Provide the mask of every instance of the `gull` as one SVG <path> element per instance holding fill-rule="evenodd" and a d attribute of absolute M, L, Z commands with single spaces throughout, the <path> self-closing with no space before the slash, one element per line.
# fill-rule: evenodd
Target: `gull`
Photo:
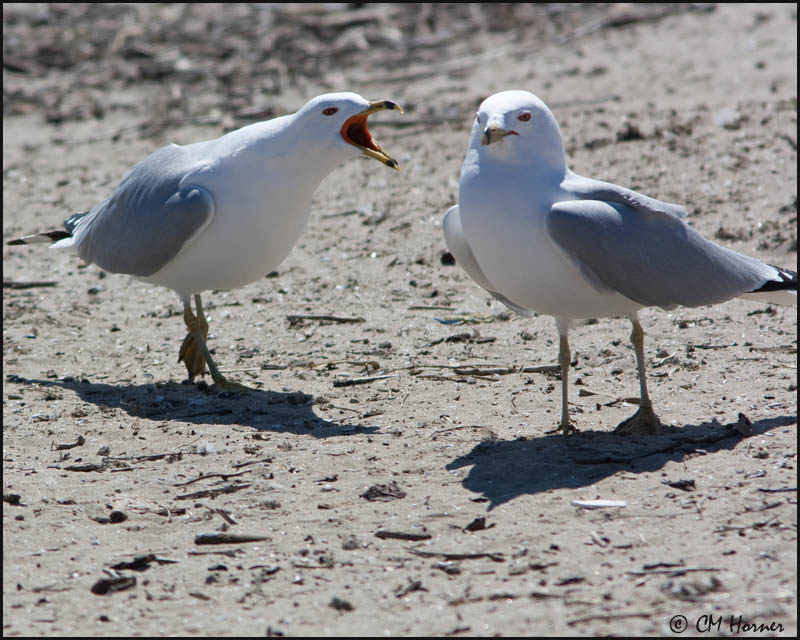
<path fill-rule="evenodd" d="M 352 92 L 323 94 L 310 100 L 296 113 L 245 126 L 215 139 L 181 146 L 172 144 L 156 151 L 127 171 L 114 193 L 87 212 L 72 215 L 63 222 L 66 229 L 27 236 L 8 244 L 52 243 L 51 248 L 71 248 L 84 260 L 110 272 L 128 274 L 140 280 L 173 289 L 182 302 L 187 335 L 180 348 L 179 360 L 185 363 L 190 381 L 209 369 L 214 382 L 219 388 L 237 390 L 246 388 L 222 376 L 207 347 L 208 324 L 203 311 L 201 293 L 208 290 L 239 288 L 266 276 L 284 260 L 300 236 L 309 218 L 312 196 L 325 177 L 343 161 L 365 155 L 397 170 L 400 166 L 377 144 L 367 127 L 368 115 L 384 110 L 404 110 L 391 100 L 369 101 Z M 190 298 L 194 297 L 196 316 L 192 311 Z"/>
<path fill-rule="evenodd" d="M 568 373 L 571 356 L 567 336 L 573 319 L 626 316 L 632 323 L 631 341 L 636 354 L 641 400 L 636 413 L 616 427 L 616 433 L 658 433 L 662 426 L 653 409 L 647 387 L 643 346 L 644 334 L 636 312 L 645 307 L 657 306 L 666 309 L 709 305 L 740 297 L 780 304 L 797 305 L 797 274 L 735 252 L 703 237 L 684 222 L 685 207 L 663 202 L 617 185 L 577 175 L 567 168 L 562 137 L 555 117 L 542 100 L 527 91 L 514 90 L 497 93 L 484 100 L 477 112 L 461 173 L 458 204 L 447 211 L 442 223 L 446 244 L 460 266 L 485 290 L 516 313 L 529 317 L 536 313 L 554 316 L 559 336 L 559 362 L 562 380 L 561 430 L 565 435 L 573 429 L 568 414 Z"/>

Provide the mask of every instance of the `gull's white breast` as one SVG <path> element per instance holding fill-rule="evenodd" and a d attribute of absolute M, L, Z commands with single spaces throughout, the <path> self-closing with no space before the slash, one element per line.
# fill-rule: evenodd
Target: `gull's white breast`
<path fill-rule="evenodd" d="M 585 279 L 567 257 L 551 239 L 547 231 L 547 216 L 553 203 L 569 197 L 560 188 L 558 181 L 527 176 L 523 178 L 512 172 L 483 163 L 480 168 L 465 166 L 462 172 L 459 195 L 459 208 L 464 234 L 483 272 L 496 291 L 523 308 L 556 317 L 575 318 L 611 317 L 626 314 L 642 306 L 611 290 L 600 291 Z M 543 189 L 535 188 L 540 183 Z"/>

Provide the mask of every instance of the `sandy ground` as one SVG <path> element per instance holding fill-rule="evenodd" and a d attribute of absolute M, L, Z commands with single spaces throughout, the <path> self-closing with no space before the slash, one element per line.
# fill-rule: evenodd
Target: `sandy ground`
<path fill-rule="evenodd" d="M 185 330 L 174 293 L 82 264 L 74 255 L 42 247 L 3 247 L 3 635 L 263 635 L 312 636 L 724 635 L 796 636 L 797 311 L 735 301 L 709 308 L 643 311 L 650 389 L 660 418 L 671 427 L 661 436 L 621 438 L 610 431 L 634 410 L 638 387 L 627 321 L 580 322 L 570 336 L 575 363 L 570 411 L 580 433 L 567 438 L 552 433 L 560 412 L 559 377 L 523 369 L 556 363 L 557 339 L 551 317 L 514 318 L 443 257 L 442 215 L 456 201 L 459 172 L 475 108 L 485 96 L 508 88 L 530 89 L 549 104 L 561 124 L 572 169 L 687 206 L 693 227 L 727 246 L 789 269 L 797 265 L 797 26 L 795 5 L 506 5 L 314 7 L 32 5 L 4 7 L 3 240 L 51 227 L 107 196 L 129 166 L 164 144 L 208 139 L 259 118 L 297 110 L 310 96 L 337 89 L 398 101 L 407 112 L 373 117 L 372 132 L 402 166 L 400 174 L 367 159 L 348 162 L 328 177 L 317 193 L 307 230 L 277 273 L 237 291 L 206 293 L 213 353 L 225 372 L 256 389 L 250 394 L 217 393 L 213 386 L 182 384 L 185 372 L 175 358 Z M 624 507 L 587 511 L 574 500 L 624 500 Z M 300 315 L 334 315 L 354 322 L 291 318 Z"/>

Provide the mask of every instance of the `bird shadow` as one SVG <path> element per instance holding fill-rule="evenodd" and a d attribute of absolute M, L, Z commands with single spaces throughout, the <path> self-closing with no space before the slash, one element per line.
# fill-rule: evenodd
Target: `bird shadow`
<path fill-rule="evenodd" d="M 29 379 L 14 375 L 8 377 L 8 381 L 20 384 L 64 389 L 74 392 L 85 402 L 98 406 L 120 410 L 135 418 L 156 421 L 175 421 L 201 425 L 230 425 L 245 426 L 265 432 L 304 434 L 319 438 L 374 433 L 380 431 L 380 427 L 337 423 L 320 418 L 312 411 L 313 396 L 300 392 L 291 393 L 252 389 L 246 392 L 217 392 L 212 386 L 201 390 L 195 385 L 170 382 L 133 385 L 115 385 L 68 378 L 57 380 Z"/>
<path fill-rule="evenodd" d="M 737 422 L 722 424 L 715 419 L 710 422 L 667 429 L 662 434 L 643 436 L 622 436 L 603 431 L 583 431 L 569 436 L 555 435 L 509 441 L 490 440 L 479 443 L 468 453 L 455 459 L 445 467 L 449 470 L 472 466 L 461 484 L 468 490 L 482 495 L 492 509 L 521 495 L 538 493 L 554 489 L 587 487 L 622 470 L 634 473 L 658 470 L 671 461 L 680 461 L 696 455 L 705 455 L 732 449 L 744 439 L 798 422 L 796 416 L 782 416 L 751 422 L 741 413 Z"/>

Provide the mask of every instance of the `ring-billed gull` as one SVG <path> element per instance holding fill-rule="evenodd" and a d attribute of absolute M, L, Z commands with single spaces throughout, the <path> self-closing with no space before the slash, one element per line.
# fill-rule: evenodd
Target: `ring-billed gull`
<path fill-rule="evenodd" d="M 654 433 L 662 428 L 648 395 L 643 348 L 643 331 L 636 314 L 642 307 L 657 306 L 667 309 L 708 305 L 739 297 L 797 305 L 797 273 L 775 267 L 708 241 L 683 221 L 686 210 L 610 183 L 579 176 L 567 168 L 560 128 L 548 107 L 534 94 L 517 90 L 497 93 L 484 100 L 477 112 L 461 174 L 458 204 L 447 211 L 442 225 L 447 245 L 459 264 L 477 283 L 510 308 L 526 317 L 538 313 L 554 316 L 560 338 L 559 359 L 562 376 L 562 409 L 560 426 L 565 435 L 571 428 L 568 412 L 569 327 L 572 320 L 601 317 L 627 316 L 632 324 L 631 340 L 636 353 L 641 397 L 638 411 L 615 429 L 621 433 Z"/>
<path fill-rule="evenodd" d="M 307 222 L 313 194 L 324 178 L 341 162 L 365 154 L 396 170 L 399 165 L 376 143 L 367 127 L 367 116 L 385 109 L 402 111 L 402 107 L 389 100 L 368 101 L 355 93 L 330 93 L 311 99 L 298 112 L 244 127 L 216 139 L 182 146 L 172 144 L 155 152 L 128 170 L 114 193 L 87 212 L 72 215 L 63 222 L 66 230 L 33 235 L 9 243 L 53 242 L 52 247 L 74 249 L 83 260 L 111 272 L 129 274 L 141 280 L 174 289 L 182 301 L 187 334 L 178 357 L 185 363 L 190 380 L 205 372 L 206 363 L 216 384 L 223 388 L 243 388 L 227 380 L 217 368 L 206 345 L 208 330 L 200 295 L 205 290 L 239 288 L 275 270 L 294 246 Z M 191 296 L 195 298 L 196 316 L 191 310 Z"/>

